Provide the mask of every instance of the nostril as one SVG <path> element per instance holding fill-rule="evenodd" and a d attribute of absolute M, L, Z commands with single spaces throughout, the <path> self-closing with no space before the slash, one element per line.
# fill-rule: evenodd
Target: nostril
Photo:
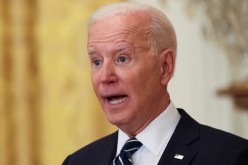
<path fill-rule="evenodd" d="M 118 81 L 114 80 L 105 79 L 101 81 L 104 85 L 105 84 L 111 85 L 116 83 Z"/>
<path fill-rule="evenodd" d="M 113 74 L 111 75 L 105 76 L 107 75 L 102 76 L 101 82 L 105 84 L 113 84 L 117 82 L 117 77 Z"/>

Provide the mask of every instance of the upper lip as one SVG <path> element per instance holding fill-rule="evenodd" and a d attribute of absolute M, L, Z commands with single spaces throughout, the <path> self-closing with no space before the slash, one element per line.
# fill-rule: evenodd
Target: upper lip
<path fill-rule="evenodd" d="M 126 94 L 122 93 L 111 93 L 113 94 L 108 94 L 102 95 L 102 98 L 109 100 L 114 97 L 128 96 Z"/>

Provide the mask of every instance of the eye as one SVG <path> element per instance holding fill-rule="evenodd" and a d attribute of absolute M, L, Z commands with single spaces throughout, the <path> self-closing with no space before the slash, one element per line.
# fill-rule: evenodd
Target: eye
<path fill-rule="evenodd" d="M 124 56 L 119 56 L 118 58 L 118 62 L 123 63 L 127 62 L 128 61 L 128 57 Z"/>
<path fill-rule="evenodd" d="M 94 59 L 96 60 L 92 60 L 92 64 L 95 66 L 98 66 L 102 64 L 102 61 L 98 59 Z"/>

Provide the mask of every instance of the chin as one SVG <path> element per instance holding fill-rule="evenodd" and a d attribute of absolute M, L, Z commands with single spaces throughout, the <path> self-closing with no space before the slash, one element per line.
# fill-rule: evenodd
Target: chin
<path fill-rule="evenodd" d="M 124 125 L 128 123 L 128 120 L 124 118 L 123 119 L 123 115 L 121 116 L 107 116 L 108 120 L 111 124 L 116 126 L 119 127 L 122 125 Z"/>
<path fill-rule="evenodd" d="M 117 119 L 113 118 L 109 117 L 111 118 L 108 118 L 108 120 L 112 125 L 116 125 L 117 127 L 122 123 L 124 122 L 120 119 Z"/>

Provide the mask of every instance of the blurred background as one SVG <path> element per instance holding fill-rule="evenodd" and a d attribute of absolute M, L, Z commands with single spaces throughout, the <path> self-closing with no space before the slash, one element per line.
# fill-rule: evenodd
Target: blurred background
<path fill-rule="evenodd" d="M 100 6 L 117 0 L 73 0 L 69 1 L 59 0 L 0 0 L 0 165 L 52 165 L 61 164 L 66 156 L 85 145 L 116 130 L 116 128 L 107 122 L 93 92 L 90 80 L 89 62 L 87 56 L 86 46 L 87 34 L 87 20 L 90 13 Z M 178 41 L 178 54 L 175 74 L 170 84 L 169 89 L 172 99 L 176 107 L 184 108 L 188 113 L 201 123 L 230 132 L 243 137 L 248 138 L 248 43 L 248 0 L 221 0 L 217 1 L 211 0 L 207 1 L 201 0 L 129 0 L 134 2 L 150 4 L 163 11 L 170 19 L 176 30 Z"/>

